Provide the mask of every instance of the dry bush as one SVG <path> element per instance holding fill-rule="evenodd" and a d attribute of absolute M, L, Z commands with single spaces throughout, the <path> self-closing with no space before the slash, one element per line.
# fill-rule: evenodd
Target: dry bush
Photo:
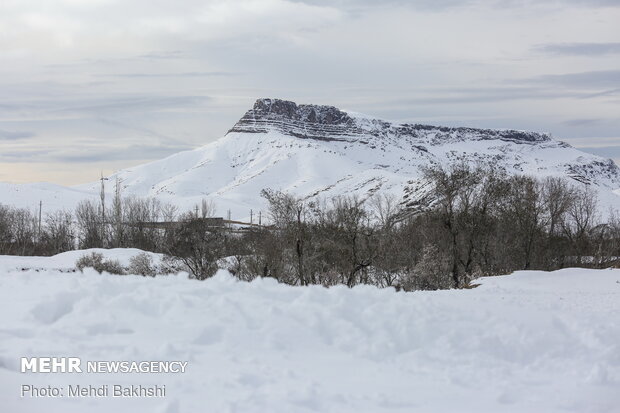
<path fill-rule="evenodd" d="M 128 269 L 128 273 L 132 274 L 146 276 L 150 276 L 154 277 L 158 273 L 157 268 L 153 263 L 153 261 L 150 255 L 144 252 L 142 252 L 135 256 L 131 257 Z"/>
<path fill-rule="evenodd" d="M 100 273 L 105 272 L 112 274 L 123 275 L 125 272 L 118 260 L 105 260 L 102 254 L 94 252 L 90 254 L 86 254 L 79 258 L 76 262 L 76 268 L 81 271 L 85 268 L 92 268 Z"/>

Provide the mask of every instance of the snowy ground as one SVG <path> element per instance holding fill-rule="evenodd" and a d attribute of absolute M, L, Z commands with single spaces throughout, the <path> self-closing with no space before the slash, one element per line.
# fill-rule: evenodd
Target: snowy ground
<path fill-rule="evenodd" d="M 59 272 L 55 270 L 16 272 L 8 257 L 0 257 L 0 411 L 5 412 L 291 412 L 620 412 L 620 271 L 571 269 L 551 273 L 527 272 L 480 280 L 481 286 L 471 290 L 403 293 L 369 287 L 346 288 L 288 287 L 266 279 L 248 283 L 237 282 L 224 272 L 205 282 L 188 280 L 184 275 L 152 278 Z M 186 360 L 188 372 L 181 374 L 20 373 L 19 358 L 26 356 L 71 356 L 89 360 Z M 19 398 L 22 384 L 38 386 L 99 385 L 166 385 L 165 398 Z"/>
<path fill-rule="evenodd" d="M 134 248 L 116 248 L 112 249 L 92 248 L 85 250 L 79 250 L 69 251 L 50 257 L 5 256 L 0 256 L 0 271 L 7 271 L 11 272 L 16 270 L 21 271 L 26 269 L 41 270 L 57 270 L 65 272 L 71 272 L 76 270 L 76 262 L 80 257 L 94 253 L 99 253 L 103 256 L 105 260 L 116 260 L 124 267 L 128 267 L 130 263 L 131 258 L 146 251 Z M 150 257 L 154 265 L 160 265 L 163 255 L 161 254 L 146 252 Z"/>

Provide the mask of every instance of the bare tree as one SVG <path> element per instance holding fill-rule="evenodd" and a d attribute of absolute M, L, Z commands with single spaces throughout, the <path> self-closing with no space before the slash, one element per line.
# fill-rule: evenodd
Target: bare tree
<path fill-rule="evenodd" d="M 45 226 L 41 238 L 41 244 L 40 248 L 43 253 L 47 255 L 52 255 L 75 249 L 75 234 L 73 222 L 73 215 L 67 211 L 57 211 L 46 215 Z"/>
<path fill-rule="evenodd" d="M 75 212 L 75 216 L 78 229 L 78 243 L 80 248 L 101 248 L 105 246 L 105 242 L 103 230 L 103 224 L 101 221 L 101 216 L 95 203 L 88 200 L 80 202 L 76 208 Z"/>
<path fill-rule="evenodd" d="M 568 209 L 567 215 L 568 219 L 563 226 L 564 233 L 571 243 L 576 264 L 583 264 L 583 258 L 587 253 L 589 241 L 589 235 L 598 224 L 597 195 L 596 191 L 590 186 L 587 185 L 576 190 L 573 200 Z"/>
<path fill-rule="evenodd" d="M 12 212 L 10 207 L 0 204 L 0 254 L 11 254 L 13 250 L 13 241 L 11 224 L 12 216 Z"/>
<path fill-rule="evenodd" d="M 175 229 L 174 240 L 173 244 L 168 247 L 168 252 L 170 256 L 177 257 L 187 267 L 192 277 L 201 280 L 208 278 L 214 275 L 218 268 L 217 261 L 224 256 L 225 250 L 224 248 L 226 235 L 222 227 L 213 226 L 210 220 L 200 218 L 196 218 L 194 214 L 188 213 L 181 217 L 181 225 Z"/>
<path fill-rule="evenodd" d="M 515 241 L 515 248 L 517 255 L 521 257 L 521 262 L 520 267 L 523 269 L 530 269 L 532 265 L 534 250 L 541 240 L 543 229 L 545 224 L 544 220 L 545 206 L 543 201 L 540 183 L 531 177 L 523 176 L 516 176 L 509 179 L 509 190 L 503 204 L 503 211 L 506 223 L 505 230 L 512 228 L 513 237 Z"/>
<path fill-rule="evenodd" d="M 454 288 L 458 288 L 463 284 L 465 275 L 471 267 L 475 246 L 474 238 L 472 232 L 475 228 L 477 222 L 472 222 L 471 218 L 475 217 L 474 207 L 479 198 L 478 184 L 484 173 L 479 169 L 473 169 L 464 163 L 453 166 L 447 170 L 440 168 L 428 169 L 424 170 L 424 177 L 431 182 L 436 197 L 435 206 L 439 218 L 448 234 L 449 242 L 449 248 L 451 252 L 451 270 Z M 477 213 L 481 213 L 486 210 L 482 208 Z"/>

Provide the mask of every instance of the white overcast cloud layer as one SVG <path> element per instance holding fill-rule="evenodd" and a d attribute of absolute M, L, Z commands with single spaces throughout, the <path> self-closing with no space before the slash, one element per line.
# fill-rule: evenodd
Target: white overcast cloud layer
<path fill-rule="evenodd" d="M 0 10 L 0 181 L 22 182 L 42 180 L 71 184 L 93 180 L 100 174 L 205 144 L 222 136 L 258 97 L 282 97 L 302 103 L 328 104 L 389 119 L 435 124 L 524 129 L 551 132 L 555 137 L 598 154 L 620 159 L 620 0 L 566 0 L 544 1 L 513 0 L 467 1 L 447 0 L 391 1 L 317 0 L 193 1 L 133 0 L 2 0 Z"/>

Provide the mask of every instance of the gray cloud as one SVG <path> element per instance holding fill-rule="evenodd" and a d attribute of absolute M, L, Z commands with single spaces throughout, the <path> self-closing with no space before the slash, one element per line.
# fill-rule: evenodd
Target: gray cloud
<path fill-rule="evenodd" d="M 40 162 L 46 160 L 42 158 L 46 158 L 50 153 L 50 150 L 45 150 L 28 148 L 15 151 L 17 150 L 8 151 L 4 151 L 0 153 L 0 160 L 7 163 L 14 162 L 22 162 L 26 161 L 31 162 Z"/>
<path fill-rule="evenodd" d="M 174 50 L 172 51 L 155 51 L 140 55 L 137 57 L 144 59 L 163 60 L 174 59 L 178 59 L 186 56 L 185 52 L 178 50 Z"/>
<path fill-rule="evenodd" d="M 620 2 L 617 0 L 560 0 L 555 2 L 556 3 L 563 3 L 567 5 L 577 5 L 586 7 L 590 6 L 599 7 L 620 7 Z M 551 0 L 550 3 L 553 3 Z"/>
<path fill-rule="evenodd" d="M 207 96 L 137 96 L 135 97 L 124 97 L 88 100 L 82 102 L 78 105 L 65 107 L 57 110 L 61 112 L 75 113 L 86 112 L 92 113 L 111 112 L 123 112 L 128 110 L 137 111 L 154 111 L 178 108 L 199 106 L 209 102 L 211 98 Z"/>
<path fill-rule="evenodd" d="M 611 54 L 620 54 L 620 42 L 614 43 L 560 43 L 539 45 L 534 48 L 535 51 L 557 55 L 568 55 L 591 56 Z"/>
<path fill-rule="evenodd" d="M 96 121 L 103 125 L 111 126 L 121 130 L 132 132 L 136 132 L 143 136 L 147 136 L 155 138 L 161 145 L 178 145 L 184 147 L 187 145 L 178 139 L 153 130 L 143 126 L 135 125 L 108 118 L 97 118 Z"/>
<path fill-rule="evenodd" d="M 620 7 L 618 0 L 491 0 L 483 3 L 479 0 L 384 0 L 380 1 L 372 0 L 291 0 L 292 2 L 301 3 L 318 6 L 328 6 L 357 11 L 369 8 L 380 8 L 388 6 L 399 6 L 415 8 L 425 10 L 442 10 L 450 8 L 478 6 L 482 4 L 496 8 L 507 8 L 541 6 L 550 6 L 559 8 L 569 6 L 592 7 Z"/>
<path fill-rule="evenodd" d="M 330 6 L 334 7 L 359 10 L 362 8 L 381 7 L 392 6 L 405 6 L 424 9 L 443 9 L 452 7 L 472 4 L 476 2 L 475 0 L 386 0 L 379 2 L 372 0 L 291 0 L 295 3 L 302 3 L 317 6 Z"/>
<path fill-rule="evenodd" d="M 180 78 L 211 77 L 238 76 L 238 73 L 218 71 L 212 72 L 191 72 L 169 73 L 127 73 L 107 74 L 101 75 L 107 77 L 113 77 L 136 78 L 172 78 L 176 77 Z"/>
<path fill-rule="evenodd" d="M 591 93 L 584 97 L 586 97 L 586 98 L 607 97 L 620 95 L 620 88 L 616 88 L 618 89 L 605 90 L 600 92 L 595 93 Z"/>
<path fill-rule="evenodd" d="M 608 146 L 606 147 L 578 147 L 578 149 L 583 151 L 597 155 L 605 158 L 620 159 L 620 146 Z"/>
<path fill-rule="evenodd" d="M 569 120 L 562 122 L 562 124 L 573 127 L 578 127 L 589 126 L 593 125 L 602 121 L 602 119 L 571 119 L 573 120 Z"/>
<path fill-rule="evenodd" d="M 114 148 L 110 148 L 106 146 L 78 145 L 79 149 L 57 149 L 51 148 L 43 150 L 39 149 L 28 149 L 16 151 L 7 151 L 0 153 L 0 160 L 7 163 L 18 162 L 49 163 L 49 162 L 78 163 L 106 161 L 126 161 L 162 158 L 181 151 L 192 149 L 192 147 L 184 145 L 165 146 L 163 145 L 150 145 L 146 144 L 121 146 Z"/>
<path fill-rule="evenodd" d="M 192 147 L 186 146 L 170 146 L 148 145 L 131 145 L 112 149 L 105 147 L 97 148 L 94 150 L 67 152 L 64 151 L 53 154 L 49 159 L 56 161 L 74 163 L 106 161 L 133 160 L 152 159 L 156 159 L 165 157 L 181 151 L 192 149 Z"/>
<path fill-rule="evenodd" d="M 548 74 L 522 80 L 523 83 L 531 83 L 542 84 L 550 86 L 558 86 L 574 88 L 612 88 L 617 87 L 620 83 L 620 70 L 605 70 L 601 71 L 592 71 L 576 73 L 558 74 Z M 606 93 L 612 92 L 618 89 L 610 91 L 606 91 Z"/>
<path fill-rule="evenodd" d="M 25 131 L 12 131 L 0 130 L 0 140 L 10 140 L 8 141 L 25 139 L 34 137 L 37 135 L 33 132 Z"/>
<path fill-rule="evenodd" d="M 488 86 L 490 87 L 469 88 L 435 89 L 428 90 L 418 94 L 416 98 L 401 99 L 390 101 L 390 103 L 401 104 L 434 104 L 439 105 L 446 104 L 487 103 L 511 101 L 532 100 L 547 100 L 567 98 L 583 99 L 599 96 L 586 92 L 552 88 L 543 88 L 536 86 L 496 87 Z"/>
<path fill-rule="evenodd" d="M 124 96 L 104 95 L 100 97 L 84 98 L 78 96 L 58 97 L 54 96 L 44 99 L 6 101 L 0 105 L 0 115 L 4 112 L 8 114 L 24 112 L 39 115 L 37 116 L 88 114 L 99 116 L 103 114 L 110 114 L 148 112 L 152 112 L 188 108 L 199 108 L 210 102 L 212 98 L 208 96 L 179 96 L 145 95 Z"/>

